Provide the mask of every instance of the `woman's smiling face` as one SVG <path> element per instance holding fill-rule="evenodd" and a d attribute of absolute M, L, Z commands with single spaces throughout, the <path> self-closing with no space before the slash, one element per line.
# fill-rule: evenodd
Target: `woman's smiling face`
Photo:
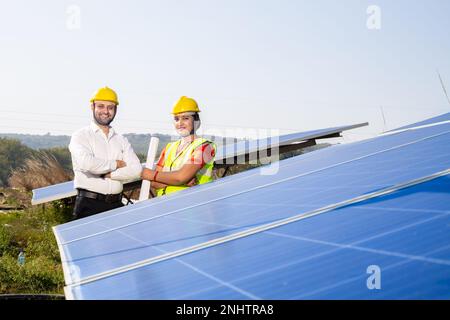
<path fill-rule="evenodd" d="M 190 135 L 193 133 L 194 125 L 194 119 L 191 113 L 179 113 L 181 114 L 177 114 L 173 117 L 175 128 L 177 132 L 180 136 L 185 137 Z"/>

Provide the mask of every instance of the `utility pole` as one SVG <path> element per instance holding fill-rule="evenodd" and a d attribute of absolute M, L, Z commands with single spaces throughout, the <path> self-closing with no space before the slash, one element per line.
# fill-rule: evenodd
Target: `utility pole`
<path fill-rule="evenodd" d="M 446 97 L 447 101 L 449 104 L 450 106 L 450 100 L 446 90 L 446 88 L 443 81 L 441 76 L 438 70 L 438 69 L 436 70 L 441 84 L 443 90 Z"/>

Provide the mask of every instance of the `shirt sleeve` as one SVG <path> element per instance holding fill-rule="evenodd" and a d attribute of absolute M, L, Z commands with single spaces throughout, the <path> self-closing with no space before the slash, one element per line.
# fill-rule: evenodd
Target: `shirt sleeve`
<path fill-rule="evenodd" d="M 135 153 L 131 145 L 125 137 L 123 137 L 123 159 L 126 163 L 126 166 L 111 172 L 111 179 L 121 181 L 134 180 L 139 178 L 142 170 L 142 166 L 139 159 Z"/>
<path fill-rule="evenodd" d="M 75 133 L 72 137 L 69 145 L 69 149 L 71 153 L 73 168 L 81 171 L 99 175 L 107 173 L 112 171 L 117 168 L 117 164 L 115 160 L 102 159 L 94 156 L 93 152 L 89 144 L 87 139 L 83 138 L 80 133 Z"/>
<path fill-rule="evenodd" d="M 165 158 L 166 148 L 166 146 L 162 151 L 158 161 L 157 164 L 157 166 L 164 167 Z"/>
<path fill-rule="evenodd" d="M 203 167 L 206 163 L 208 163 L 214 159 L 215 155 L 215 150 L 212 144 L 213 143 L 206 143 L 201 145 L 195 149 L 190 160 L 192 164 L 199 164 Z"/>

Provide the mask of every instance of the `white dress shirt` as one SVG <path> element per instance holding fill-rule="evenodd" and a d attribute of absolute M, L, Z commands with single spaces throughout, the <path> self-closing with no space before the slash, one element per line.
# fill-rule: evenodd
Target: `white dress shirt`
<path fill-rule="evenodd" d="M 71 153 L 74 175 L 74 184 L 75 188 L 80 188 L 103 194 L 117 194 L 123 191 L 123 181 L 139 178 L 142 168 L 139 160 L 127 139 L 113 130 L 110 126 L 108 137 L 93 121 L 90 126 L 85 127 L 77 131 L 72 135 L 69 147 Z M 116 160 L 122 160 L 126 162 L 126 166 L 122 168 L 117 169 Z M 111 179 L 107 178 L 102 178 L 101 175 L 105 174 L 111 172 Z"/>

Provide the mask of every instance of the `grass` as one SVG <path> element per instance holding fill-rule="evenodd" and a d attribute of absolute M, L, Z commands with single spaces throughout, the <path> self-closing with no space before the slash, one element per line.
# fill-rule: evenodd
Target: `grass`
<path fill-rule="evenodd" d="M 23 165 L 13 171 L 9 179 L 10 188 L 0 188 L 0 290 L 0 294 L 63 294 L 64 280 L 58 247 L 52 231 L 52 227 L 70 220 L 72 209 L 65 201 L 55 201 L 44 206 L 31 206 L 31 190 L 37 188 L 69 180 L 72 176 L 61 165 L 53 155 L 46 153 L 41 153 L 25 160 Z M 25 265 L 19 266 L 17 259 L 21 249 L 25 254 Z M 19 210 L 1 210 L 1 209 L 13 206 Z"/>
<path fill-rule="evenodd" d="M 60 224 L 70 220 L 71 208 L 61 201 L 57 201 L 45 207 L 33 207 L 20 211 L 0 212 L 0 294 L 63 294 L 64 281 L 59 252 L 52 230 L 52 226 Z M 24 250 L 26 259 L 24 266 L 19 266 L 17 259 L 20 249 Z"/>
<path fill-rule="evenodd" d="M 24 165 L 14 170 L 8 180 L 10 187 L 23 189 L 30 191 L 34 189 L 43 187 L 71 180 L 72 178 L 72 174 L 66 171 L 53 155 L 46 153 L 42 153 L 39 155 L 25 160 Z"/>

